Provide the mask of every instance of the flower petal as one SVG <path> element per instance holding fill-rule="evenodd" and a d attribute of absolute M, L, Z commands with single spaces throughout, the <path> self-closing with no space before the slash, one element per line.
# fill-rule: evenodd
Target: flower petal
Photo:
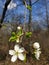
<path fill-rule="evenodd" d="M 40 51 L 41 49 L 42 48 L 38 48 L 37 51 Z"/>
<path fill-rule="evenodd" d="M 17 53 L 19 49 L 19 45 L 15 45 L 14 48 L 14 49 Z"/>
<path fill-rule="evenodd" d="M 26 50 L 22 47 L 23 48 L 20 48 L 18 52 L 21 53 L 25 51 Z"/>
<path fill-rule="evenodd" d="M 17 60 L 17 55 L 13 55 L 15 56 L 12 56 L 11 61 L 14 62 Z"/>
<path fill-rule="evenodd" d="M 15 51 L 13 50 L 9 50 L 9 54 L 12 55 L 16 54 L 15 53 Z"/>
<path fill-rule="evenodd" d="M 38 42 L 36 42 L 33 44 L 33 48 L 37 49 L 41 47 L 40 46 Z"/>
<path fill-rule="evenodd" d="M 37 50 L 35 53 L 35 56 L 38 61 L 39 59 L 41 53 L 42 52 Z"/>
<path fill-rule="evenodd" d="M 35 56 L 37 60 L 39 60 L 40 54 L 38 53 L 36 53 Z"/>
<path fill-rule="evenodd" d="M 18 53 L 18 58 L 23 61 L 24 59 L 25 61 L 25 54 L 24 56 L 21 52 L 19 55 Z"/>

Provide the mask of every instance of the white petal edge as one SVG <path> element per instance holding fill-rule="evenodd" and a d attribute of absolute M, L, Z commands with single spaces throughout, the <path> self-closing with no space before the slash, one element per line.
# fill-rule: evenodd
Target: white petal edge
<path fill-rule="evenodd" d="M 13 55 L 15 56 L 12 56 L 11 61 L 14 62 L 17 60 L 17 55 Z"/>
<path fill-rule="evenodd" d="M 13 50 L 9 50 L 9 54 L 12 55 L 16 54 L 15 53 L 15 51 Z"/>
<path fill-rule="evenodd" d="M 22 47 L 23 48 L 20 48 L 18 52 L 21 53 L 25 51 L 26 50 Z"/>
<path fill-rule="evenodd" d="M 19 49 L 19 45 L 15 45 L 14 48 L 14 49 L 17 53 Z"/>
<path fill-rule="evenodd" d="M 37 51 L 40 51 L 41 49 L 42 48 L 38 48 Z"/>
<path fill-rule="evenodd" d="M 41 53 L 42 52 L 37 50 L 35 53 L 35 56 L 38 61 L 39 59 Z"/>
<path fill-rule="evenodd" d="M 24 56 L 21 52 L 19 55 L 18 53 L 18 58 L 23 61 L 24 59 L 25 61 L 25 54 Z"/>
<path fill-rule="evenodd" d="M 38 53 L 36 53 L 35 56 L 37 60 L 39 60 L 40 54 Z"/>

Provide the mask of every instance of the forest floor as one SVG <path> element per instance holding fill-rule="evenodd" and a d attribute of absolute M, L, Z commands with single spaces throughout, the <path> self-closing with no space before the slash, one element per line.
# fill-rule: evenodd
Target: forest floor
<path fill-rule="evenodd" d="M 8 43 L 9 45 L 10 45 L 10 49 L 13 48 L 13 47 L 15 43 L 11 44 L 12 43 L 9 44 L 9 40 L 8 42 L 10 36 L 7 32 L 6 34 L 4 29 L 4 31 L 2 30 L 0 30 L 0 65 L 49 65 L 49 32 L 47 31 L 33 32 L 32 38 L 31 39 L 32 43 L 37 42 L 39 42 L 41 46 L 41 50 L 42 52 L 40 58 L 40 60 L 33 60 L 32 57 L 28 57 L 26 62 L 25 63 L 19 60 L 15 61 L 17 62 L 12 63 L 10 60 L 11 57 L 10 57 L 8 53 L 9 49 Z M 25 41 L 25 43 L 26 43 L 26 42 Z M 24 44 L 24 43 L 23 42 L 23 44 Z"/>

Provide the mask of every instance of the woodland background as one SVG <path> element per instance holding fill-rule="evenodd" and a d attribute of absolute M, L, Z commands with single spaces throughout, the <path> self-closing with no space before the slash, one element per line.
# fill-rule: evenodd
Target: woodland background
<path fill-rule="evenodd" d="M 0 0 L 0 65 L 49 65 L 49 0 Z M 34 60 L 30 57 L 26 58 L 28 59 L 26 63 L 22 62 L 18 60 L 14 63 L 13 64 L 10 60 L 10 56 L 8 54 L 9 49 L 12 49 L 15 44 L 15 42 L 13 43 L 9 43 L 9 37 L 10 39 L 11 33 L 12 31 L 16 31 L 17 26 L 20 26 L 18 25 L 22 26 L 25 31 L 31 31 L 33 34 L 30 39 L 31 43 L 31 44 L 37 41 L 38 42 L 40 43 L 41 47 L 41 52 L 42 50 L 41 56 L 39 61 L 35 60 Z M 25 47 L 26 43 L 27 45 L 29 41 L 24 38 L 24 39 L 23 43 Z M 29 8 L 26 7 L 25 2 L 27 3 L 27 7 L 29 4 Z M 10 46 L 9 48 L 8 43 Z M 10 3 L 11 1 L 11 5 Z M 31 7 L 31 11 L 30 9 Z"/>

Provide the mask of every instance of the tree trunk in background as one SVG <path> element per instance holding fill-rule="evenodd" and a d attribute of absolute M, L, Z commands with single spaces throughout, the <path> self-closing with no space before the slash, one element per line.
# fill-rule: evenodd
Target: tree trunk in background
<path fill-rule="evenodd" d="M 6 0 L 5 6 L 4 7 L 2 16 L 0 24 L 0 28 L 2 26 L 3 20 L 4 20 L 7 9 L 7 7 L 11 1 L 12 0 Z"/>
<path fill-rule="evenodd" d="M 47 0 L 45 0 L 45 4 L 46 12 L 46 18 L 48 30 L 49 30 L 49 25 L 48 14 L 47 2 Z"/>
<path fill-rule="evenodd" d="M 31 10 L 29 10 L 29 17 L 28 26 L 28 30 L 31 31 L 31 27 L 32 15 L 32 7 L 31 0 L 29 0 L 29 5 L 31 8 Z"/>

